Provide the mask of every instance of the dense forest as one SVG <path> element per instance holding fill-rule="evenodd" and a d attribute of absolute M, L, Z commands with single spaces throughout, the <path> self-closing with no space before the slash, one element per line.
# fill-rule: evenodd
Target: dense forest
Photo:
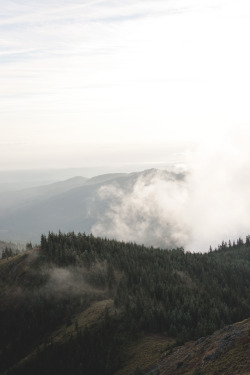
<path fill-rule="evenodd" d="M 23 253 L 8 259 L 7 254 L 0 264 L 0 291 L 1 295 L 0 318 L 0 373 L 17 374 L 115 374 L 123 363 L 124 348 L 141 335 L 147 333 L 161 333 L 174 339 L 175 345 L 207 335 L 224 326 L 250 317 L 250 239 L 224 243 L 205 254 L 185 252 L 182 248 L 168 250 L 149 248 L 139 245 L 112 240 L 97 238 L 91 235 L 59 232 L 41 236 L 40 248 L 30 249 Z M 80 315 L 94 304 L 104 300 L 113 302 L 103 312 L 102 318 L 84 326 L 79 320 Z M 73 328 L 67 339 L 58 340 L 55 331 L 63 326 Z M 140 374 L 140 368 L 134 372 Z"/>

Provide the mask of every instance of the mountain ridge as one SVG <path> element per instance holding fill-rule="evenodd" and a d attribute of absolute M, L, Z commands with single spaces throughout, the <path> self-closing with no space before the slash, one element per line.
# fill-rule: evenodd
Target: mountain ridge
<path fill-rule="evenodd" d="M 123 173 L 115 173 L 102 175 L 87 179 L 83 177 L 78 177 L 60 182 L 10 193 L 0 194 L 0 237 L 4 240 L 12 240 L 26 242 L 30 241 L 38 243 L 41 233 L 45 233 L 50 230 L 55 231 L 61 230 L 67 232 L 71 230 L 89 233 L 100 230 L 103 225 L 102 218 L 106 218 L 105 225 L 111 220 L 109 227 L 114 226 L 111 216 L 113 209 L 115 203 L 117 210 L 124 205 L 120 200 L 124 198 L 129 197 L 133 194 L 138 185 L 142 183 L 143 187 L 147 188 L 150 184 L 154 184 L 156 180 L 166 184 L 167 183 L 177 184 L 185 178 L 184 174 L 161 170 L 152 169 L 141 172 Z M 140 215 L 140 207 L 138 207 L 135 219 L 137 222 L 137 216 Z M 130 231 L 126 216 L 124 217 L 125 223 Z M 150 220 L 149 217 L 144 220 Z M 104 227 L 102 231 L 107 230 Z"/>
<path fill-rule="evenodd" d="M 0 374 L 17 375 L 26 374 L 52 375 L 56 373 L 78 375 L 84 363 L 84 373 L 90 375 L 117 375 L 160 374 L 164 375 L 181 374 L 193 375 L 232 374 L 248 374 L 249 368 L 250 264 L 250 249 L 249 238 L 229 246 L 224 243 L 215 251 L 203 254 L 185 252 L 181 249 L 166 250 L 149 248 L 129 242 L 125 243 L 78 233 L 51 233 L 42 236 L 40 246 L 12 257 L 0 260 Z"/>

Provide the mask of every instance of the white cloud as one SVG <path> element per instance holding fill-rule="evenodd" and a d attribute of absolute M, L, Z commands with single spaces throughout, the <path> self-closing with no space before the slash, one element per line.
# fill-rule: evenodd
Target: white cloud
<path fill-rule="evenodd" d="M 126 188 L 113 185 L 103 186 L 99 191 L 99 199 L 110 201 L 111 207 L 104 216 L 100 217 L 98 223 L 93 226 L 92 230 L 94 234 L 122 240 L 131 241 L 148 245 L 167 247 L 171 247 L 180 246 L 186 243 L 189 237 L 189 228 L 181 214 L 187 199 L 185 184 L 183 180 L 176 180 L 163 171 L 153 172 L 147 172 L 135 181 L 131 180 L 131 186 Z"/>
<path fill-rule="evenodd" d="M 250 151 L 246 155 L 246 150 L 240 150 L 227 139 L 223 144 L 214 144 L 214 147 L 206 148 L 206 144 L 197 152 L 191 156 L 185 179 L 169 178 L 165 171 L 151 172 L 146 172 L 133 182 L 131 178 L 131 185 L 126 187 L 112 184 L 100 188 L 98 198 L 106 203 L 107 208 L 106 212 L 92 228 L 93 234 L 126 241 L 132 241 L 165 248 L 184 246 L 186 250 L 195 251 L 208 251 L 210 244 L 214 248 L 223 241 L 236 240 L 240 236 L 244 239 L 249 233 L 250 211 L 250 176 L 249 169 Z"/>

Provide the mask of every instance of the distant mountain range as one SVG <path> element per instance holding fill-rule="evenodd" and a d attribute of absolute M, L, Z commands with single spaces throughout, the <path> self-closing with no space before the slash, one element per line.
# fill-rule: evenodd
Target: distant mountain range
<path fill-rule="evenodd" d="M 167 220 L 168 230 L 165 225 L 163 236 L 162 230 L 158 233 L 162 223 L 158 212 L 154 213 L 155 209 L 150 206 L 155 203 L 150 195 L 155 194 L 148 188 L 154 184 L 176 184 L 185 180 L 185 174 L 176 172 L 163 170 L 150 169 L 142 172 L 128 173 L 115 173 L 102 175 L 91 178 L 87 178 L 79 176 L 52 184 L 14 191 L 0 193 L 0 239 L 7 241 L 31 241 L 38 242 L 42 233 L 53 231 L 57 232 L 60 230 L 66 232 L 71 231 L 88 233 L 93 232 L 97 235 L 104 235 L 121 239 L 126 238 L 133 241 L 137 235 L 139 242 L 146 242 L 145 233 L 151 233 L 152 244 L 157 243 L 158 237 L 164 246 L 166 242 L 166 234 L 171 232 L 171 219 Z M 170 245 L 176 245 L 170 235 L 169 240 Z M 145 199 L 141 201 L 139 197 L 141 193 Z M 150 203 L 147 197 L 151 197 Z"/>

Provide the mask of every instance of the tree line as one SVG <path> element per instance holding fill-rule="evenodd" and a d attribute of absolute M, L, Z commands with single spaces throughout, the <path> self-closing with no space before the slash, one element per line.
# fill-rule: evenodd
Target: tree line
<path fill-rule="evenodd" d="M 107 313 L 105 320 L 89 330 L 81 330 L 76 325 L 77 335 L 68 342 L 58 345 L 46 342 L 43 351 L 39 350 L 36 357 L 19 368 L 10 370 L 10 374 L 32 374 L 35 366 L 39 363 L 46 363 L 46 369 L 41 365 L 41 374 L 52 374 L 57 362 L 56 358 L 61 358 L 60 374 L 98 374 L 102 366 L 102 373 L 113 374 L 123 361 L 120 355 L 124 340 L 131 340 L 142 333 L 160 332 L 175 338 L 178 344 L 207 335 L 222 327 L 250 316 L 250 246 L 249 235 L 245 241 L 239 239 L 234 242 L 224 242 L 215 249 L 203 254 L 187 252 L 182 248 L 167 250 L 156 248 L 150 248 L 130 242 L 121 242 L 82 233 L 52 233 L 42 235 L 34 272 L 30 270 L 22 287 L 22 297 L 18 307 L 9 306 L 0 310 L 0 328 L 3 333 L 0 338 L 0 355 L 2 370 L 7 369 L 13 361 L 13 356 L 17 361 L 44 337 L 48 336 L 52 330 L 71 319 L 76 313 L 85 309 L 96 297 L 85 291 L 76 295 L 69 292 L 62 295 L 54 295 L 53 291 L 46 289 L 50 275 L 43 270 L 56 268 L 68 270 L 79 279 L 83 277 L 85 282 L 104 291 L 107 297 L 114 300 L 115 307 L 119 313 L 111 316 Z"/>

